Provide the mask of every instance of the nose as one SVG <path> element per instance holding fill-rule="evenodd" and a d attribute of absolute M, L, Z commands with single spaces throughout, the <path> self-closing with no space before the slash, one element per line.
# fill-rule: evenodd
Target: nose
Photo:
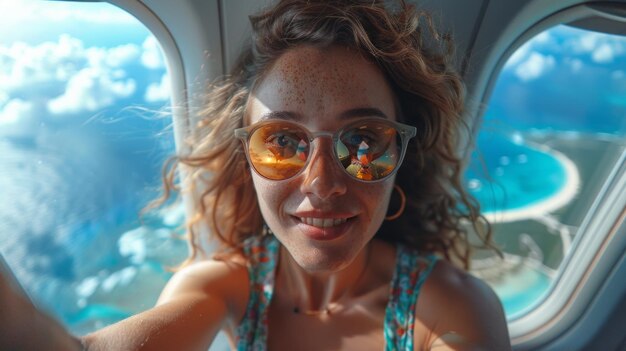
<path fill-rule="evenodd" d="M 300 187 L 302 193 L 308 195 L 313 195 L 322 200 L 327 200 L 335 196 L 345 194 L 347 187 L 345 182 L 346 178 L 334 159 L 332 141 L 330 138 L 319 138 L 314 141 L 315 146 L 307 167 L 303 172 L 304 178 Z"/>

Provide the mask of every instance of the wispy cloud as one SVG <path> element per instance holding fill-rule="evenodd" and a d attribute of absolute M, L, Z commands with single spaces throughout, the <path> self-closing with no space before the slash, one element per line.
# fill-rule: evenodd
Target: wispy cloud
<path fill-rule="evenodd" d="M 609 64 L 622 59 L 626 52 L 626 38 L 620 36 L 586 31 L 564 26 L 559 26 L 543 32 L 519 47 L 508 60 L 503 69 L 512 73 L 522 81 L 529 81 L 534 80 L 552 71 L 567 67 L 571 73 L 578 73 L 584 70 L 586 64 Z"/>
<path fill-rule="evenodd" d="M 146 101 L 151 102 L 158 102 L 170 100 L 169 99 L 171 95 L 170 90 L 171 92 L 170 85 L 170 79 L 168 74 L 164 74 L 160 82 L 149 85 L 147 89 L 144 97 Z"/>
<path fill-rule="evenodd" d="M 12 99 L 5 104 L 4 103 L 0 112 L 0 126 L 5 126 L 15 124 L 21 120 L 27 118 L 32 115 L 33 107 L 32 103 L 19 99 Z"/>
<path fill-rule="evenodd" d="M 584 55 L 590 55 L 592 61 L 599 64 L 608 63 L 613 62 L 615 58 L 626 53 L 626 39 L 623 37 L 615 35 L 608 35 L 594 32 L 590 32 L 582 35 L 569 38 L 564 45 L 566 47 L 570 47 L 575 54 Z"/>
<path fill-rule="evenodd" d="M 592 56 L 593 61 L 599 63 L 603 63 L 612 62 L 615 55 L 615 47 L 610 45 L 606 43 L 601 44 L 596 50 L 593 51 Z"/>
<path fill-rule="evenodd" d="M 518 65 L 515 69 L 515 75 L 523 81 L 528 81 L 536 79 L 554 68 L 556 61 L 554 57 L 549 55 L 543 55 L 537 52 L 533 52 L 526 60 Z"/>
<path fill-rule="evenodd" d="M 66 86 L 64 94 L 50 100 L 47 105 L 49 112 L 55 115 L 71 114 L 85 111 L 94 112 L 100 109 L 113 105 L 118 99 L 130 97 L 136 91 L 136 83 L 133 79 L 119 80 L 115 79 L 112 71 L 93 67 L 89 67 L 81 70 L 69 80 Z"/>
<path fill-rule="evenodd" d="M 164 68 L 165 64 L 163 58 L 160 47 L 156 39 L 152 35 L 143 42 L 142 46 L 143 50 L 141 58 L 141 62 L 148 68 L 153 69 L 157 69 Z"/>

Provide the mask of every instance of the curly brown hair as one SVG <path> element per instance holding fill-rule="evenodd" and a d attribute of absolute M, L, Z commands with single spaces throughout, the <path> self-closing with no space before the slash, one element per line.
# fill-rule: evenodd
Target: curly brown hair
<path fill-rule="evenodd" d="M 208 224 L 211 233 L 220 243 L 218 252 L 240 249 L 244 240 L 250 236 L 261 235 L 263 223 L 249 169 L 241 144 L 233 135 L 234 129 L 243 126 L 248 96 L 276 60 L 288 50 L 303 45 L 312 45 L 319 48 L 338 45 L 355 49 L 376 64 L 385 75 L 399 103 L 399 121 L 416 126 L 419 134 L 410 141 L 404 163 L 397 174 L 396 182 L 406 193 L 406 208 L 397 220 L 385 222 L 375 236 L 393 243 L 402 243 L 425 251 L 438 253 L 468 269 L 471 252 L 468 234 L 470 230 L 477 233 L 481 246 L 493 248 L 490 226 L 480 214 L 478 204 L 464 189 L 462 182 L 464 162 L 460 152 L 471 145 L 467 126 L 463 120 L 464 86 L 453 65 L 453 47 L 451 37 L 437 32 L 430 15 L 401 0 L 391 3 L 383 0 L 280 0 L 272 7 L 250 18 L 253 30 L 252 41 L 244 50 L 232 74 L 222 78 L 212 86 L 200 116 L 195 135 L 189 141 L 191 152 L 171 159 L 164 169 L 164 199 L 169 198 L 172 190 L 177 189 L 176 174 L 179 169 L 188 178 L 181 181 L 189 187 L 197 213 L 188 223 L 188 233 L 192 249 L 188 262 L 195 258 L 200 247 L 195 224 Z"/>

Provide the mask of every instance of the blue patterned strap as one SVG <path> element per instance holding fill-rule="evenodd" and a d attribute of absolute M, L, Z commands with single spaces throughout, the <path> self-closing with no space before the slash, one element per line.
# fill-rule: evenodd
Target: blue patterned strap
<path fill-rule="evenodd" d="M 279 247 L 278 242 L 273 236 L 267 235 L 260 237 L 253 237 L 247 240 L 244 244 L 244 252 L 249 261 L 248 269 L 250 284 L 250 294 L 244 318 L 243 319 L 237 329 L 237 350 L 242 351 L 250 351 L 248 350 L 261 351 L 266 350 L 267 330 L 268 321 L 267 312 L 273 293 L 275 268 L 277 260 Z"/>
<path fill-rule="evenodd" d="M 386 311 L 384 330 L 386 347 L 386 351 L 412 351 L 414 342 L 413 337 L 413 332 L 415 320 L 415 312 L 417 299 L 421 288 L 426 279 L 434 267 L 438 258 L 434 255 L 422 256 L 416 250 L 410 249 L 403 245 L 399 245 L 397 250 L 396 261 L 396 268 L 391 286 L 390 296 Z"/>

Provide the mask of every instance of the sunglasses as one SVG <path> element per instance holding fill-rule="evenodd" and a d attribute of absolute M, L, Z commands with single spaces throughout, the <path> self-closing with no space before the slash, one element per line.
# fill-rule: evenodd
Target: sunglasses
<path fill-rule="evenodd" d="M 248 161 L 257 174 L 269 180 L 285 180 L 296 176 L 306 168 L 313 152 L 313 139 L 320 137 L 331 137 L 333 144 L 333 156 L 340 168 L 353 178 L 365 182 L 381 181 L 393 175 L 401 165 L 409 140 L 417 134 L 415 127 L 379 118 L 369 118 L 356 121 L 345 126 L 336 132 L 312 132 L 300 124 L 285 120 L 266 120 L 247 127 L 235 129 L 235 137 L 242 140 Z"/>

